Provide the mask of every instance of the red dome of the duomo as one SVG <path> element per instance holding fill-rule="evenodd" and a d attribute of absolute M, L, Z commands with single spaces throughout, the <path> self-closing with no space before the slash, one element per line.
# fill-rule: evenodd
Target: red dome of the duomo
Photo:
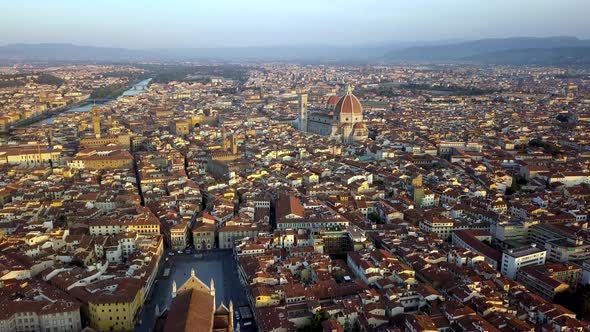
<path fill-rule="evenodd" d="M 360 102 L 356 96 L 352 92 L 351 88 L 348 87 L 346 95 L 342 96 L 336 104 L 334 108 L 334 114 L 362 114 L 363 112 L 362 106 Z"/>

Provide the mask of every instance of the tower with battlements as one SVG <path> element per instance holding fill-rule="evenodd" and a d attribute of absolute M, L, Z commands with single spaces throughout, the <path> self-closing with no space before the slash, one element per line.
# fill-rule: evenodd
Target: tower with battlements
<path fill-rule="evenodd" d="M 92 118 L 93 128 L 94 134 L 96 138 L 100 138 L 101 137 L 100 116 L 100 110 L 98 107 L 94 106 L 92 109 Z"/>

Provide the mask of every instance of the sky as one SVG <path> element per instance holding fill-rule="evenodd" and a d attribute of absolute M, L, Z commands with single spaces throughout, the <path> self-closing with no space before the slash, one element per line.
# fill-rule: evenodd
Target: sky
<path fill-rule="evenodd" d="M 0 0 L 0 45 L 19 43 L 67 43 L 97 46 L 135 48 L 180 48 L 315 45 L 331 45 L 350 46 L 395 41 L 425 41 L 464 40 L 521 36 L 572 36 L 590 39 L 590 0 L 355 0 L 104 0 Z"/>

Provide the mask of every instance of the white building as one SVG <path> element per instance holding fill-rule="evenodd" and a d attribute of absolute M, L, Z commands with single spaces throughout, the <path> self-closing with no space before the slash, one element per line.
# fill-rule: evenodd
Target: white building
<path fill-rule="evenodd" d="M 505 250 L 502 256 L 501 273 L 509 278 L 514 279 L 518 270 L 522 267 L 533 265 L 541 265 L 545 264 L 546 256 L 546 250 L 538 249 L 535 244 L 519 248 Z"/>
<path fill-rule="evenodd" d="M 560 172 L 560 173 L 553 174 L 549 180 L 549 184 L 558 182 L 562 183 L 567 187 L 578 185 L 583 183 L 590 184 L 590 173 L 578 172 Z"/>

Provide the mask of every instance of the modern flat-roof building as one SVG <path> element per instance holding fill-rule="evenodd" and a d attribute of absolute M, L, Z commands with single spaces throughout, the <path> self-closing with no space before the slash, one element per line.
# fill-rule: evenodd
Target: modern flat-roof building
<path fill-rule="evenodd" d="M 546 256 L 546 250 L 538 249 L 535 244 L 534 245 L 511 249 L 504 251 L 502 256 L 501 273 L 506 276 L 512 279 L 515 279 L 517 271 L 522 267 L 533 265 L 540 265 L 545 264 Z"/>

